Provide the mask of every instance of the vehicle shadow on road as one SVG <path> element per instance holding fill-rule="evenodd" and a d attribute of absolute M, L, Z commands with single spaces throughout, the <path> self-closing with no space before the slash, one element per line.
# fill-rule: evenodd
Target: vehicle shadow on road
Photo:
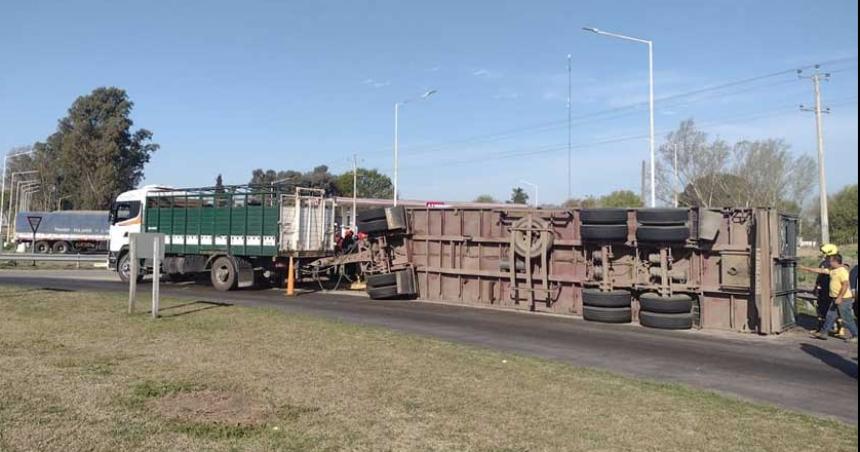
<path fill-rule="evenodd" d="M 203 301 L 201 300 L 164 307 L 159 309 L 159 317 L 165 318 L 178 317 L 212 309 L 228 307 L 233 306 L 233 305 L 229 303 L 209 301 Z M 146 312 L 151 314 L 151 310 Z M 192 308 L 190 309 L 183 309 L 185 308 Z"/>
<path fill-rule="evenodd" d="M 848 376 L 857 379 L 858 377 L 858 364 L 836 353 L 811 344 L 801 344 L 800 347 L 802 351 L 818 359 L 824 363 L 842 372 Z"/>

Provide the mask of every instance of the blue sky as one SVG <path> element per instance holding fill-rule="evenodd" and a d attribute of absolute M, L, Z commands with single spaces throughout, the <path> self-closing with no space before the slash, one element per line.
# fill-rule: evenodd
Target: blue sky
<path fill-rule="evenodd" d="M 857 3 L 853 1 L 628 1 L 435 1 L 431 2 L 367 1 L 122 2 L 118 1 L 1 2 L 0 14 L 0 150 L 31 143 L 49 135 L 74 99 L 101 85 L 124 87 L 135 103 L 135 126 L 151 129 L 161 147 L 146 169 L 146 182 L 183 186 L 211 185 L 219 172 L 227 183 L 246 183 L 253 168 L 306 169 L 325 163 L 337 172 L 348 170 L 352 153 L 358 154 L 362 165 L 392 172 L 393 103 L 432 88 L 439 92 L 429 100 L 404 106 L 401 113 L 401 193 L 404 198 L 469 200 L 485 192 L 503 200 L 522 179 L 540 184 L 541 202 L 559 202 L 567 196 L 566 55 L 574 55 L 574 195 L 601 194 L 617 189 L 638 190 L 640 162 L 647 157 L 647 56 L 645 47 L 580 31 L 585 24 L 654 40 L 657 99 L 822 61 L 833 74 L 823 93 L 834 112 L 826 118 L 827 170 L 831 189 L 858 181 L 857 125 Z M 811 84 L 787 73 L 753 82 L 658 102 L 656 120 L 658 138 L 691 116 L 708 132 L 726 139 L 782 137 L 791 143 L 795 152 L 815 154 L 814 119 L 794 106 L 812 101 Z"/>

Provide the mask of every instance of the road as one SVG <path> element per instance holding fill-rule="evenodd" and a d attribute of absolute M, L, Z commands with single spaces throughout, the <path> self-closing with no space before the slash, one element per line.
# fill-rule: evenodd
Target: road
<path fill-rule="evenodd" d="M 605 325 L 568 318 L 409 301 L 371 301 L 361 296 L 326 293 L 307 293 L 287 300 L 280 291 L 266 290 L 220 293 L 209 287 L 190 284 L 162 284 L 162 295 L 256 307 L 276 308 L 284 311 L 317 315 L 353 323 L 375 326 L 513 353 L 531 355 L 566 362 L 576 366 L 601 369 L 632 377 L 678 383 L 826 417 L 836 418 L 856 425 L 858 421 L 858 382 L 857 347 L 837 340 L 819 341 L 796 332 L 770 337 L 696 331 L 680 332 L 652 330 L 632 325 Z M 125 292 L 127 288 L 106 271 L 94 270 L 35 271 L 9 270 L 0 272 L 0 283 L 62 289 Z M 141 294 L 147 290 L 148 284 L 143 284 Z"/>

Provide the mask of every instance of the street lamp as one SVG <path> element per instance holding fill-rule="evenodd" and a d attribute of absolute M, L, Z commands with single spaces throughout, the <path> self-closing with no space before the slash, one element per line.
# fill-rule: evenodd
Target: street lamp
<path fill-rule="evenodd" d="M 24 155 L 31 154 L 35 152 L 35 150 L 30 150 L 30 151 L 14 153 L 14 154 L 7 153 L 4 158 L 3 165 L 2 174 L 0 184 L 0 234 L 2 234 L 3 226 L 3 219 L 2 210 L 5 203 L 6 179 L 6 174 L 8 159 L 14 157 L 18 157 Z"/>
<path fill-rule="evenodd" d="M 11 240 L 11 232 L 14 227 L 14 219 L 12 216 L 15 196 L 16 194 L 16 187 L 15 180 L 16 176 L 39 173 L 35 170 L 31 170 L 27 171 L 20 171 L 11 173 L 10 188 L 10 199 L 7 211 L 7 218 L 9 218 L 9 225 L 7 226 L 6 237 L 6 244 Z M 19 186 L 22 181 L 18 181 Z"/>
<path fill-rule="evenodd" d="M 525 180 L 520 180 L 520 184 L 521 183 L 531 186 L 534 190 L 534 207 L 538 207 L 539 205 L 539 189 L 538 185 Z"/>
<path fill-rule="evenodd" d="M 437 90 L 433 89 L 427 91 L 417 98 L 412 98 L 401 101 L 394 104 L 394 176 L 393 187 L 394 191 L 393 196 L 393 205 L 396 206 L 398 199 L 399 152 L 399 114 L 400 106 L 412 102 L 419 100 L 424 100 L 437 93 Z"/>
<path fill-rule="evenodd" d="M 597 34 L 635 42 L 648 45 L 649 83 L 649 118 L 650 125 L 649 130 L 650 152 L 650 180 L 651 186 L 650 195 L 651 207 L 656 207 L 656 179 L 655 175 L 656 169 L 655 143 L 654 92 L 653 63 L 653 41 L 633 37 L 615 33 L 603 31 L 593 27 L 583 27 L 583 30 Z"/>

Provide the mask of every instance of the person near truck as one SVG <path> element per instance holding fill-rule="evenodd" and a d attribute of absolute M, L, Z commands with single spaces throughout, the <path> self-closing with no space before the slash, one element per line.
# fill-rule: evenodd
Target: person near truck
<path fill-rule="evenodd" d="M 818 322 L 815 331 L 820 330 L 824 324 L 828 313 L 832 304 L 832 300 L 829 290 L 829 284 L 830 278 L 829 273 L 819 273 L 816 279 L 814 292 L 816 296 L 817 318 Z M 839 250 L 837 246 L 833 244 L 825 244 L 820 247 L 822 256 L 822 260 L 819 265 L 819 269 L 828 269 L 829 263 L 829 257 L 838 254 Z"/>
<path fill-rule="evenodd" d="M 829 292 L 832 302 L 826 316 L 824 324 L 813 336 L 819 339 L 827 339 L 829 332 L 833 327 L 838 317 L 842 317 L 843 324 L 852 336 L 847 340 L 853 343 L 857 342 L 858 331 L 853 310 L 854 296 L 850 287 L 850 276 L 848 268 L 844 265 L 842 255 L 836 254 L 828 257 L 828 269 L 800 266 L 801 270 L 820 274 L 827 273 L 829 277 Z"/>

